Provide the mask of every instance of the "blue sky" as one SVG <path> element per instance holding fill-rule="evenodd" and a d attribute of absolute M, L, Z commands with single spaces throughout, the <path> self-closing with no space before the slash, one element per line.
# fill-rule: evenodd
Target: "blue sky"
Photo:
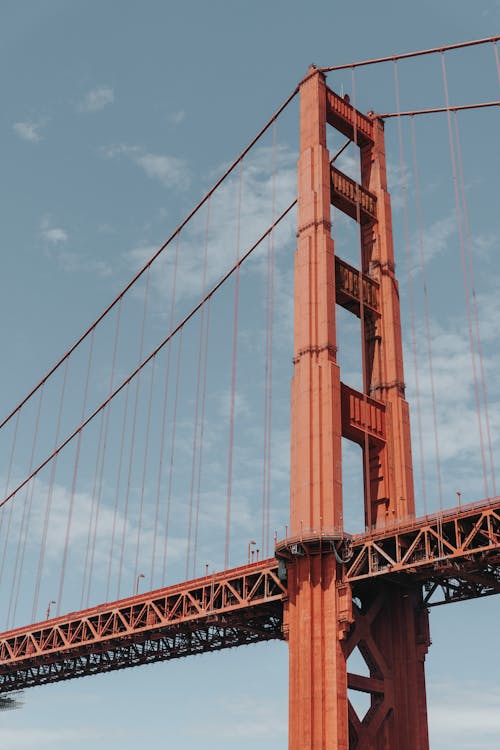
<path fill-rule="evenodd" d="M 499 1 L 359 2 L 350 6 L 324 2 L 199 2 L 69 2 L 3 1 L 0 13 L 0 47 L 3 102 L 0 125 L 4 145 L 0 186 L 2 261 L 1 289 L 2 415 L 19 400 L 162 242 L 300 80 L 311 63 L 325 66 L 494 35 L 498 30 Z M 27 691 L 22 710 L 0 715 L 0 742 L 7 748 L 133 748 L 139 743 L 214 748 L 287 747 L 287 646 L 278 642 Z M 415 121 L 418 150 L 442 464 L 444 505 L 454 505 L 458 489 L 468 501 L 484 498 L 475 422 L 474 396 L 457 247 L 456 221 L 446 121 Z M 427 665 L 432 750 L 492 748 L 500 733 L 500 685 L 494 648 L 500 606 L 496 598 L 435 609 L 431 615 L 432 644 Z M 459 116 L 463 160 L 495 457 L 500 447 L 500 394 L 495 376 L 498 364 L 498 275 L 494 253 L 498 243 L 496 110 Z M 247 541 L 259 534 L 260 478 L 259 392 L 255 384 L 261 383 L 263 309 L 256 310 L 265 270 L 264 250 L 242 275 L 233 546 L 231 563 L 244 562 Z M 213 348 L 219 359 L 208 368 L 207 449 L 198 566 L 222 567 L 223 527 L 212 519 L 223 512 L 227 464 L 218 456 L 227 447 L 232 286 L 213 306 Z M 272 523 L 281 528 L 286 522 L 288 453 L 287 418 L 290 365 L 293 219 L 276 235 L 275 378 L 273 426 Z M 269 222 L 273 189 L 278 211 L 294 196 L 298 109 L 293 104 L 276 128 L 276 147 L 270 132 L 245 166 L 240 245 L 245 248 Z M 406 336 L 406 373 L 410 397 L 416 396 L 407 285 L 414 282 L 417 349 L 424 359 L 426 348 L 421 275 L 416 254 L 406 269 L 403 185 L 396 121 L 385 126 Z M 451 100 L 457 104 L 498 98 L 498 81 L 491 47 L 447 57 Z M 209 279 L 213 281 L 234 259 L 238 182 L 236 177 L 211 206 Z M 53 522 L 37 616 L 41 616 L 59 583 L 61 519 L 69 498 L 72 463 L 60 460 L 53 502 Z M 399 65 L 403 109 L 444 104 L 438 60 Z M 183 237 L 176 318 L 200 293 L 205 213 Z M 391 65 L 356 73 L 356 97 L 361 109 L 394 110 L 395 98 Z M 171 256 L 151 274 L 145 352 L 157 342 L 169 313 L 165 286 L 172 281 Z M 188 464 L 199 328 L 194 323 L 184 350 L 184 409 L 179 416 L 179 450 Z M 420 402 L 429 509 L 437 507 L 431 395 L 428 370 L 420 372 Z M 131 341 L 120 350 L 119 375 L 137 361 L 143 285 L 124 307 L 122 324 Z M 419 247 L 410 128 L 403 127 L 410 247 Z M 356 324 L 339 313 L 343 378 L 356 386 L 357 368 L 352 339 Z M 111 325 L 95 343 L 99 364 L 91 397 L 96 400 L 109 390 Z M 184 578 L 186 508 L 173 529 L 169 581 Z M 102 536 L 97 539 L 95 566 L 100 568 L 112 519 L 113 475 L 110 469 L 103 486 Z M 83 546 L 92 487 L 84 483 L 83 470 L 74 533 L 76 568 Z M 16 624 L 28 621 L 33 593 L 29 573 L 39 554 L 29 547 Z M 354 262 L 352 227 L 337 215 L 334 228 L 338 254 Z M 127 566 L 123 594 L 133 587 L 136 517 L 127 520 Z M 77 608 L 82 585 L 76 572 L 67 577 L 63 610 Z M 415 403 L 412 399 L 416 483 L 419 511 L 423 512 Z M 328 77 L 331 87 L 352 92 L 351 71 Z M 176 498 L 189 491 L 190 464 L 173 489 Z M 84 354 L 69 387 L 81 392 Z M 99 579 L 88 599 L 99 602 L 104 583 Z M 352 452 L 346 452 L 346 474 L 360 459 Z M 138 411 L 147 412 L 147 376 Z M 64 428 L 77 419 L 77 406 L 65 415 Z M 356 495 L 356 481 L 346 478 L 346 494 Z M 117 458 L 118 442 L 110 440 L 107 456 Z M 150 517 L 146 519 L 147 545 L 154 539 Z M 355 502 L 349 508 L 353 525 L 360 521 Z M 0 590 L 3 611 L 8 607 L 9 589 Z M 34 488 L 35 498 L 47 487 L 47 476 Z M 29 455 L 29 438 L 23 437 L 18 450 Z M 138 499 L 140 468 L 137 473 L 131 501 Z M 46 394 L 48 407 L 56 405 L 55 392 Z M 341 168 L 354 169 L 349 152 Z M 22 476 L 22 455 L 13 472 Z M 274 187 L 270 164 L 277 163 Z"/>

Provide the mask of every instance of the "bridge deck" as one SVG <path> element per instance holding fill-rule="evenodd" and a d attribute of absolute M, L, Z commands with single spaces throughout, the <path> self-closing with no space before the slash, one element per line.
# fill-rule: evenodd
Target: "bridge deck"
<path fill-rule="evenodd" d="M 283 602 L 288 594 L 277 560 L 273 558 L 56 618 L 0 634 L 0 693 L 137 665 L 283 637 Z M 343 538 L 344 550 L 350 547 L 350 558 L 343 566 L 343 582 L 349 582 L 354 590 L 377 577 L 423 586 L 423 607 L 500 593 L 500 496 L 484 502 L 394 524 L 389 527 Z M 292 559 L 294 555 L 319 554 L 328 544 L 339 545 L 339 535 L 310 531 L 279 544 L 280 556 Z"/>
<path fill-rule="evenodd" d="M 5 692 L 161 660 L 165 660 L 281 637 L 282 599 L 287 590 L 277 576 L 277 562 L 273 559 L 246 566 L 84 610 L 4 633 L 0 638 L 0 691 Z"/>

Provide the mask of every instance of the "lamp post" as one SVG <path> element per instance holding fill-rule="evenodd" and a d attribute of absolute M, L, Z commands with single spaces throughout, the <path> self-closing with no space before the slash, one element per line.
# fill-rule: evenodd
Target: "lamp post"
<path fill-rule="evenodd" d="M 51 617 L 50 616 L 51 605 L 56 604 L 56 601 L 54 600 L 50 600 L 52 601 L 49 601 L 46 612 L 46 618 L 47 620 Z"/>
<path fill-rule="evenodd" d="M 251 552 L 251 547 L 252 545 L 256 545 L 256 541 L 252 540 L 248 542 L 248 547 L 247 549 L 248 553 L 247 557 L 248 561 L 248 564 L 250 564 Z"/>
<path fill-rule="evenodd" d="M 141 573 L 136 576 L 135 590 L 135 595 L 139 594 L 138 593 L 139 587 L 139 581 L 142 577 L 143 580 L 145 577 L 146 576 L 142 573 Z"/>

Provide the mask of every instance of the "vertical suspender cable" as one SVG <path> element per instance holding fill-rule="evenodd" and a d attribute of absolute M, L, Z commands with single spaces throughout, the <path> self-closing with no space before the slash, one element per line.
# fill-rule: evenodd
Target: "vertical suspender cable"
<path fill-rule="evenodd" d="M 193 436 L 192 459 L 189 508 L 187 538 L 186 560 L 185 573 L 187 579 L 189 575 L 192 533 L 194 506 L 195 482 L 197 463 L 197 455 L 199 424 L 201 379 L 202 367 L 203 343 L 204 327 L 205 307 L 204 305 L 201 310 L 200 319 L 198 353 L 195 408 Z M 202 281 L 202 298 L 204 298 L 206 293 L 207 267 L 208 235 L 210 212 L 210 202 L 207 203 L 207 217 L 206 221 Z"/>
<path fill-rule="evenodd" d="M 19 426 L 20 412 L 17 412 L 16 418 L 13 439 L 11 447 L 8 470 L 5 484 L 4 497 L 8 495 L 11 477 L 13 462 L 17 440 L 18 428 Z M 3 571 L 7 547 L 9 543 L 10 531 L 13 510 L 11 508 L 8 513 L 2 512 L 0 520 L 0 539 L 5 516 L 8 516 L 7 529 L 6 529 L 4 549 L 2 556 L 2 563 L 0 571 L 0 584 L 3 580 Z M 16 567 L 14 569 L 14 574 L 15 576 Z M 26 503 L 26 494 L 25 496 L 25 505 Z"/>
<path fill-rule="evenodd" d="M 69 544 L 73 514 L 80 455 L 83 433 L 81 429 L 78 435 L 73 472 L 71 490 L 70 503 L 66 527 L 64 549 L 57 597 L 56 601 L 57 605 L 57 616 L 61 610 Z M 90 376 L 92 361 L 95 332 L 95 328 L 91 334 L 90 338 L 89 351 L 81 415 L 81 421 L 83 422 L 86 413 Z M 117 314 L 118 318 L 117 326 L 119 326 L 119 320 L 121 308 L 121 301 L 120 301 Z"/>
<path fill-rule="evenodd" d="M 206 315 L 205 338 L 203 376 L 201 416 L 200 442 L 197 483 L 197 492 L 194 539 L 193 568 L 193 577 L 195 577 L 196 571 L 198 542 L 199 520 L 202 469 L 205 425 L 205 409 L 206 401 L 207 379 L 209 341 L 210 319 L 210 297 L 206 304 Z"/>
<path fill-rule="evenodd" d="M 172 498 L 173 476 L 177 419 L 177 414 L 179 390 L 181 363 L 182 346 L 183 328 L 180 329 L 179 336 L 176 373 L 174 405 L 172 425 L 171 450 L 170 455 L 169 476 L 165 527 L 162 567 L 162 585 L 165 585 L 166 578 L 168 546 L 169 538 Z"/>
<path fill-rule="evenodd" d="M 497 73 L 499 81 L 499 85 L 500 83 L 500 62 L 497 44 L 496 40 L 494 43 L 493 41 L 493 46 L 496 63 Z"/>
<path fill-rule="evenodd" d="M 267 258 L 266 299 L 265 349 L 264 407 L 263 432 L 263 464 L 262 487 L 261 531 L 261 548 L 264 552 L 266 537 L 266 523 L 267 497 L 268 448 L 268 416 L 269 400 L 268 396 L 269 382 L 269 360 L 270 354 L 269 349 L 270 327 L 270 265 L 271 243 L 271 238 L 269 235 L 267 249 Z"/>
<path fill-rule="evenodd" d="M 99 469 L 104 431 L 105 415 L 105 408 L 100 412 L 99 435 L 97 445 L 93 484 L 90 507 L 90 512 L 86 544 L 85 555 L 82 572 L 82 585 L 80 603 L 80 608 L 82 609 L 87 598 L 86 593 L 90 586 L 89 577 L 90 573 L 89 568 L 89 561 L 91 552 L 92 538 L 92 532 L 94 525 L 94 519 L 97 509 L 98 484 L 99 476 Z"/>
<path fill-rule="evenodd" d="M 9 459 L 8 470 L 5 485 L 4 493 L 4 497 L 6 497 L 8 493 L 9 489 L 13 465 L 14 457 L 17 441 L 18 430 L 19 426 L 20 412 L 18 412 L 16 417 Z M 0 522 L 0 537 L 2 530 L 3 526 L 4 514 L 1 515 Z"/>
<path fill-rule="evenodd" d="M 421 471 L 422 491 L 424 502 L 425 512 L 427 512 L 425 469 L 425 460 L 423 446 L 423 437 L 421 409 L 420 377 L 418 361 L 415 315 L 415 308 L 412 278 L 412 266 L 408 203 L 406 177 L 406 171 L 404 158 L 403 139 L 401 118 L 398 114 L 397 120 L 398 131 L 400 170 L 402 186 L 406 265 L 407 269 L 407 282 L 408 286 L 413 363 L 415 376 L 415 390 L 416 394 L 419 449 Z M 397 61 L 394 61 L 394 76 L 396 103 L 396 111 L 401 112 L 399 79 Z M 442 510 L 442 487 L 438 480 L 438 489 L 440 506 Z"/>
<path fill-rule="evenodd" d="M 27 504 L 26 524 L 22 524 L 24 531 L 23 530 L 20 562 L 17 552 L 14 570 L 14 578 L 12 582 L 12 587 L 7 622 L 12 622 L 15 620 L 24 565 L 28 531 L 31 519 L 31 513 L 35 483 L 37 479 L 33 479 L 30 484 L 27 485 L 24 499 L 24 509 Z M 38 403 L 36 419 L 30 459 L 30 475 L 33 468 L 39 429 L 41 413 L 45 388 L 45 383 L 40 389 L 40 394 Z M 3 552 L 2 565 L 0 571 L 0 580 L 2 579 L 5 560 L 6 545 Z M 12 597 L 14 597 L 12 616 L 12 621 L 10 618 Z M 10 524 L 10 515 L 9 517 L 9 526 Z M 17 586 L 16 583 L 16 575 L 17 577 Z"/>
<path fill-rule="evenodd" d="M 52 460 L 47 502 L 43 528 L 37 575 L 35 584 L 33 605 L 32 612 L 32 622 L 36 621 L 36 614 L 38 606 L 39 595 L 45 558 L 46 545 L 53 499 L 53 495 L 57 466 L 58 454 L 56 454 Z M 62 387 L 59 405 L 55 436 L 54 447 L 56 449 L 58 445 L 63 411 L 69 361 L 69 357 L 65 362 Z"/>
<path fill-rule="evenodd" d="M 417 215 L 419 242 L 419 250 L 420 268 L 422 276 L 424 300 L 426 334 L 427 350 L 430 383 L 431 387 L 431 395 L 434 435 L 434 446 L 436 462 L 436 468 L 439 497 L 441 503 L 442 493 L 442 485 L 440 451 L 437 412 L 431 336 L 427 278 L 425 259 L 425 250 L 423 238 L 423 229 L 422 210 L 416 141 L 414 122 L 413 116 L 411 119 L 411 127 L 413 158 L 415 181 Z M 424 495 L 424 512 L 427 516 L 427 508 L 426 495 Z"/>
<path fill-rule="evenodd" d="M 272 449 L 273 380 L 273 349 L 274 315 L 275 275 L 275 234 L 274 229 L 270 235 L 270 276 L 269 285 L 270 289 L 269 300 L 269 361 L 268 374 L 267 443 L 267 475 L 265 521 L 265 544 L 262 548 L 267 556 L 269 555 L 270 531 L 271 491 Z M 276 212 L 276 181 L 277 159 L 277 126 L 276 121 L 273 126 L 273 156 L 272 179 L 272 210 L 271 223 L 274 223 Z"/>
<path fill-rule="evenodd" d="M 106 590 L 106 601 L 109 597 L 114 550 L 115 546 L 115 538 L 118 521 L 118 513 L 124 453 L 126 431 L 127 425 L 128 409 L 130 389 L 130 382 L 125 387 L 125 401 L 123 409 L 123 418 L 120 439 L 119 457 L 116 481 L 115 500 L 114 504 L 112 530 L 112 534 L 108 564 Z"/>
<path fill-rule="evenodd" d="M 86 606 L 88 607 L 92 589 L 95 553 L 99 522 L 101 508 L 103 484 L 104 473 L 104 469 L 106 458 L 110 416 L 112 405 L 110 400 L 105 409 L 105 421 L 103 439 L 103 444 L 98 483 L 96 510 L 94 521 L 88 578 L 88 585 Z M 112 394 L 114 385 L 118 340 L 120 329 L 120 321 L 121 303 L 120 305 L 115 328 L 109 390 L 109 397 Z"/>
<path fill-rule="evenodd" d="M 143 520 L 144 502 L 148 460 L 151 425 L 152 401 L 155 375 L 156 357 L 154 357 L 152 362 L 150 378 L 150 383 L 146 422 L 146 430 L 144 440 L 144 449 L 143 468 L 139 511 L 137 527 L 135 560 L 134 567 L 134 581 L 139 574 L 139 564 L 141 545 L 141 539 Z"/>
<path fill-rule="evenodd" d="M 118 598 L 120 595 L 125 552 L 125 547 L 131 487 L 134 456 L 135 450 L 135 441 L 137 422 L 139 396 L 140 388 L 141 372 L 137 373 L 131 432 L 130 450 L 129 454 L 124 514 L 122 528 L 122 535 L 120 551 L 120 560 L 118 574 Z M 150 267 L 147 272 L 144 295 L 143 312 L 140 342 L 140 348 L 138 360 L 138 365 L 142 362 L 144 346 L 145 331 L 146 317 L 147 319 L 150 276 Z"/>
<path fill-rule="evenodd" d="M 170 379 L 170 375 L 172 348 L 172 340 L 168 344 L 167 361 L 162 416 L 160 445 L 156 494 L 156 502 L 152 551 L 150 578 L 150 585 L 153 586 L 153 582 L 155 569 L 159 519 L 161 487 L 162 481 L 167 417 L 168 395 Z M 172 332 L 176 299 L 176 293 L 179 247 L 179 233 L 176 238 L 174 267 L 173 272 L 171 297 L 170 301 L 169 332 Z M 164 583 L 164 579 L 162 579 L 162 584 Z"/>
<path fill-rule="evenodd" d="M 197 387 L 197 405 L 200 390 L 199 386 L 201 362 L 203 358 L 203 367 L 201 389 L 201 411 L 199 433 L 200 431 L 196 488 L 196 501 L 194 513 L 193 554 L 192 573 L 194 578 L 196 571 L 199 515 L 200 505 L 201 482 L 204 430 L 208 350 L 208 329 L 210 306 L 210 300 L 207 304 L 202 307 L 201 312 L 198 366 Z M 205 232 L 202 293 L 204 298 L 206 293 L 208 252 L 208 246 L 210 222 L 210 201 L 208 201 L 205 228 Z M 198 425 L 198 405 L 197 407 L 195 424 Z M 194 473 L 192 479 L 192 492 L 194 492 Z M 192 535 L 188 534 L 188 544 Z"/>
<path fill-rule="evenodd" d="M 449 142 L 456 210 L 458 231 L 464 287 L 464 293 L 467 315 L 469 341 L 473 375 L 479 436 L 485 494 L 485 498 L 489 496 L 483 435 L 478 382 L 473 337 L 469 287 L 463 232 L 458 185 L 458 181 L 451 117 L 445 59 L 444 52 L 441 52 L 441 63 L 443 84 L 447 114 Z"/>
<path fill-rule="evenodd" d="M 229 566 L 230 534 L 233 468 L 234 433 L 235 411 L 236 383 L 237 349 L 238 325 L 239 301 L 239 287 L 240 267 L 238 264 L 235 275 L 235 288 L 233 330 L 232 372 L 231 385 L 230 408 L 229 442 L 226 515 L 225 545 L 224 562 L 226 570 Z M 242 188 L 243 166 L 242 159 L 240 161 L 238 197 L 237 222 L 236 262 L 239 262 L 240 248 L 241 214 Z"/>
<path fill-rule="evenodd" d="M 12 598 L 15 590 L 18 567 L 18 560 L 21 547 L 25 520 L 28 490 L 26 490 L 23 506 L 21 523 L 16 551 L 16 557 L 13 569 L 13 575 L 11 583 L 11 589 L 9 605 L 9 609 L 7 615 L 7 622 L 9 621 Z M 6 479 L 4 497 L 8 494 L 17 439 L 20 415 L 19 411 L 16 416 L 14 431 L 9 460 L 8 470 Z M 2 513 L 0 524 L 0 535 L 3 526 L 4 516 L 8 517 L 2 561 L 2 567 L 0 575 L 0 584 L 3 580 L 3 571 L 6 553 L 10 539 L 10 531 L 12 523 L 12 517 L 14 509 L 10 508 L 8 512 Z"/>
<path fill-rule="evenodd" d="M 455 110 L 453 114 L 454 118 L 458 172 L 460 180 L 460 189 L 462 200 L 462 208 L 466 241 L 467 256 L 471 288 L 472 306 L 475 327 L 476 341 L 480 374 L 487 442 L 490 462 L 492 489 L 492 495 L 496 496 L 496 486 L 491 434 L 487 393 L 484 366 L 477 301 L 475 285 L 475 278 L 471 244 L 471 240 L 463 171 L 463 166 L 457 114 Z"/>

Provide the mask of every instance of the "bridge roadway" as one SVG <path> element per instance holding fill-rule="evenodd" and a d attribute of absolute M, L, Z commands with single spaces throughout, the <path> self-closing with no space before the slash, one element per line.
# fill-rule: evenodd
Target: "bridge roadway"
<path fill-rule="evenodd" d="M 272 639 L 284 639 L 287 595 L 286 567 L 297 556 L 334 551 L 342 569 L 342 585 L 350 584 L 354 593 L 376 577 L 421 589 L 423 607 L 500 593 L 500 496 L 486 501 L 407 521 L 353 536 L 326 531 L 304 531 L 301 535 L 281 541 L 276 545 L 277 558 L 272 558 L 23 627 L 0 634 L 0 694 L 43 684 Z"/>

